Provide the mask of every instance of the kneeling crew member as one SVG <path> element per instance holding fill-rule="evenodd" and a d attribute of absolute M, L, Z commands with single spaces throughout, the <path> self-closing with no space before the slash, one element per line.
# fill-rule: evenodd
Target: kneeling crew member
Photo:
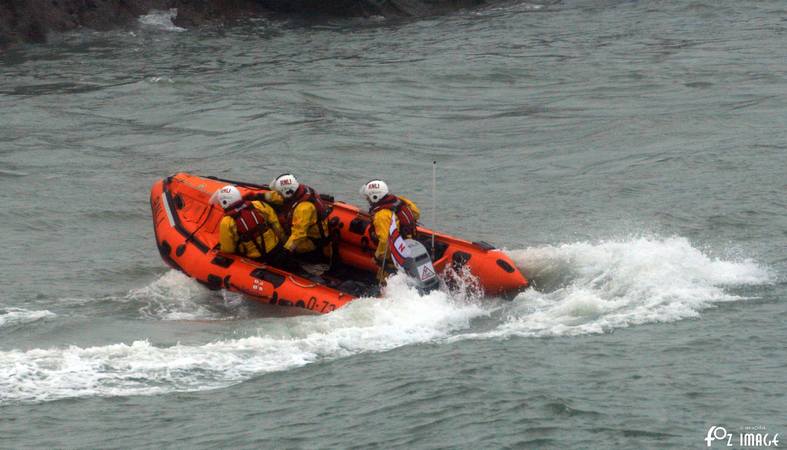
<path fill-rule="evenodd" d="M 279 264 L 283 256 L 281 241 L 283 240 L 284 233 L 274 210 L 268 205 L 260 201 L 247 201 L 243 199 L 240 192 L 235 186 L 227 185 L 217 192 L 217 200 L 224 210 L 225 214 L 220 223 L 219 233 L 220 251 L 228 253 L 233 253 L 272 264 Z"/>
<path fill-rule="evenodd" d="M 372 218 L 373 227 L 370 232 L 372 242 L 377 245 L 374 256 L 376 263 L 382 267 L 387 250 L 389 233 L 393 214 L 396 214 L 397 227 L 401 236 L 405 239 L 414 238 L 417 232 L 416 228 L 417 222 L 420 217 L 420 211 L 414 202 L 402 196 L 397 196 L 390 194 L 387 184 L 381 180 L 372 180 L 363 185 L 360 190 L 360 194 L 367 200 L 370 206 L 369 213 Z"/>
<path fill-rule="evenodd" d="M 284 245 L 284 249 L 289 252 L 295 253 L 313 262 L 331 262 L 332 248 L 328 224 L 326 219 L 329 212 L 327 207 L 320 198 L 319 194 L 310 187 L 299 183 L 292 174 L 282 174 L 270 183 L 271 189 L 283 196 L 284 225 L 289 231 L 289 237 Z"/>

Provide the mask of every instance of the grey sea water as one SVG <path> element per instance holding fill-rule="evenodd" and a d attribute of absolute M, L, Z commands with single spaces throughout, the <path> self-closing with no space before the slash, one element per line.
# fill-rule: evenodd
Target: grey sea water
<path fill-rule="evenodd" d="M 172 25 L 168 13 L 150 14 L 132 29 L 105 33 L 86 31 L 51 37 L 49 44 L 19 47 L 0 54 L 0 181 L 3 260 L 0 272 L 0 448 L 705 448 L 709 427 L 787 434 L 785 299 L 787 295 L 787 10 L 783 1 L 569 1 L 544 3 L 514 2 L 422 20 L 255 21 L 185 31 Z M 156 179 L 181 170 L 263 183 L 288 170 L 318 189 L 359 205 L 358 186 L 375 176 L 422 205 L 425 223 L 459 236 L 490 241 L 506 249 L 535 286 L 512 301 L 476 298 L 466 292 L 417 294 L 395 279 L 383 299 L 364 299 L 326 316 L 277 317 L 234 294 L 211 292 L 163 264 L 154 244 L 148 199 L 149 188 Z M 431 213 L 431 161 L 438 161 L 437 216 Z"/>

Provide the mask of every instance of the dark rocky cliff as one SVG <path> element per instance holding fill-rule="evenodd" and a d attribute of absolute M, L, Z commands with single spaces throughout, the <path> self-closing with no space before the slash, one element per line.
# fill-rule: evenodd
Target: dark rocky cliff
<path fill-rule="evenodd" d="M 137 17 L 155 9 L 177 8 L 178 12 L 175 23 L 183 27 L 196 26 L 206 22 L 274 14 L 313 16 L 369 16 L 373 15 L 415 17 L 444 13 L 461 8 L 482 4 L 486 0 L 0 0 L 0 47 L 19 42 L 44 42 L 48 33 L 52 31 L 60 32 L 82 27 L 104 30 L 130 25 Z"/>

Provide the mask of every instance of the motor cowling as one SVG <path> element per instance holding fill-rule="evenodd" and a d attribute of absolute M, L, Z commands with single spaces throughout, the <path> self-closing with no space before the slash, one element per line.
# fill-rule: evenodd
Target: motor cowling
<path fill-rule="evenodd" d="M 440 284 L 436 271 L 432 263 L 430 255 L 424 246 L 419 242 L 413 239 L 405 239 L 405 243 L 409 250 L 410 256 L 405 262 L 403 268 L 409 278 L 413 281 L 417 288 L 422 293 L 426 293 L 438 288 Z"/>

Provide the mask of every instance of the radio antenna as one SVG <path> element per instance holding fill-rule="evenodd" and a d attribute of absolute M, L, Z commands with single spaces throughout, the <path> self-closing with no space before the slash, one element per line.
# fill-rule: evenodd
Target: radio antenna
<path fill-rule="evenodd" d="M 432 228 L 433 226 L 431 242 L 432 252 L 432 258 L 435 259 L 435 230 L 437 227 L 436 204 L 436 160 L 433 160 L 432 183 L 432 213 L 433 221 Z"/>

